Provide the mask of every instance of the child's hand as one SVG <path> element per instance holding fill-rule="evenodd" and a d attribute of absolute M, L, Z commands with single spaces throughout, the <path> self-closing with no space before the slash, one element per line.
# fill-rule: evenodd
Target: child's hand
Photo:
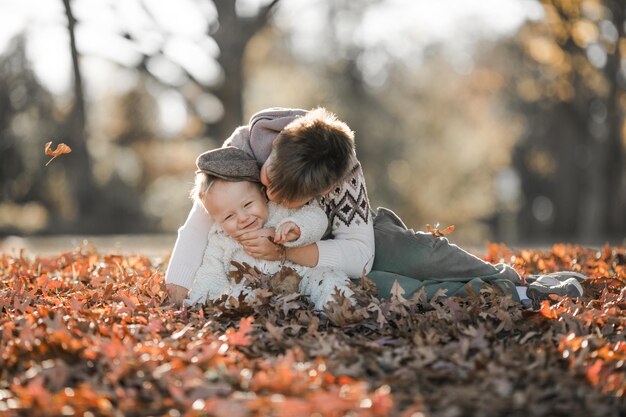
<path fill-rule="evenodd" d="M 278 244 L 282 244 L 287 242 L 291 242 L 296 240 L 300 237 L 301 233 L 300 228 L 293 222 L 288 221 L 280 225 L 276 230 L 274 238 L 274 243 Z"/>
<path fill-rule="evenodd" d="M 284 247 L 273 242 L 275 234 L 275 228 L 265 228 L 247 232 L 241 235 L 238 239 L 240 243 L 244 248 L 245 252 L 254 258 L 272 261 L 282 260 L 284 257 Z"/>

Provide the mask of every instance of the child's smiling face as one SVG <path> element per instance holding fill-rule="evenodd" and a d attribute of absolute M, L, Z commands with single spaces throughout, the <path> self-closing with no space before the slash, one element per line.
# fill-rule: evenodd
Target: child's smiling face
<path fill-rule="evenodd" d="M 211 217 L 220 224 L 225 232 L 231 237 L 237 239 L 241 234 L 262 228 L 267 220 L 268 216 L 268 206 L 265 197 L 257 184 L 247 181 L 234 182 L 221 180 L 216 180 L 204 197 L 204 204 Z"/>

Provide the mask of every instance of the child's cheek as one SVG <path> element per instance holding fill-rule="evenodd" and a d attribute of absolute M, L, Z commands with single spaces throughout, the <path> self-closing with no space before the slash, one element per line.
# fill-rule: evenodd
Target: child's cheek
<path fill-rule="evenodd" d="M 233 228 L 233 226 L 230 221 L 226 221 L 221 224 L 222 228 L 227 235 L 234 238 L 234 235 L 236 231 L 236 228 Z"/>

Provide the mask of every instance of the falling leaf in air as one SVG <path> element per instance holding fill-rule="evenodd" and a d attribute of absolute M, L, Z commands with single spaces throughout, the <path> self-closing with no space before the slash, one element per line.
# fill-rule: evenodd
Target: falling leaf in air
<path fill-rule="evenodd" d="M 60 143 L 54 151 L 51 149 L 52 143 L 52 141 L 46 143 L 45 148 L 45 154 L 53 157 L 46 163 L 46 166 L 53 160 L 57 157 L 63 154 L 67 154 L 71 152 L 72 151 L 70 147 L 64 143 Z"/>

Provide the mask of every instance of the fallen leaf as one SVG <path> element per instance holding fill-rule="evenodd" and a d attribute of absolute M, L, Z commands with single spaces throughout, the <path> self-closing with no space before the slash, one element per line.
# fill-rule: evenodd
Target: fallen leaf
<path fill-rule="evenodd" d="M 227 342 L 231 346 L 247 346 L 250 342 L 250 338 L 246 335 L 252 331 L 252 324 L 254 320 L 254 316 L 249 316 L 240 320 L 239 325 L 239 329 L 235 331 L 230 327 L 225 334 Z"/>

